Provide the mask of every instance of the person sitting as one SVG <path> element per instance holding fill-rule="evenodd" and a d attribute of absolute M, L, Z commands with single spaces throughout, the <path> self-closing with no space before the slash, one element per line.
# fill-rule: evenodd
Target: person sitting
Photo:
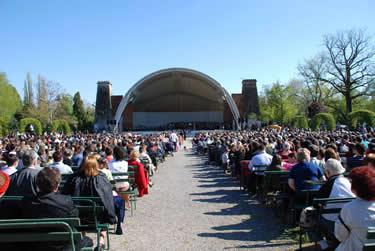
<path fill-rule="evenodd" d="M 59 150 L 58 150 L 54 152 L 52 156 L 54 161 L 53 163 L 49 165 L 49 167 L 54 168 L 58 170 L 59 170 L 60 174 L 72 174 L 73 172 L 70 166 L 67 165 L 63 163 L 63 153 Z"/>
<path fill-rule="evenodd" d="M 18 158 L 16 154 L 14 153 L 10 153 L 5 155 L 6 165 L 2 167 L 2 171 L 8 175 L 8 176 L 12 176 L 14 174 L 19 170 L 17 170 L 18 162 Z"/>
<path fill-rule="evenodd" d="M 128 165 L 131 166 L 136 166 L 135 170 L 135 181 L 139 194 L 137 196 L 142 197 L 146 194 L 148 194 L 148 180 L 147 176 L 145 172 L 144 166 L 139 160 L 139 154 L 136 150 L 132 150 L 129 156 Z"/>
<path fill-rule="evenodd" d="M 316 181 L 324 179 L 323 173 L 321 171 L 318 167 L 310 162 L 310 154 L 309 150 L 305 148 L 300 148 L 297 153 L 297 158 L 298 164 L 295 165 L 290 171 L 288 182 L 290 188 L 297 193 L 303 190 L 319 189 L 320 185 L 310 185 L 306 184 L 306 181 Z"/>
<path fill-rule="evenodd" d="M 282 159 L 280 155 L 276 154 L 275 154 L 272 159 L 271 163 L 267 169 L 269 171 L 279 171 L 283 170 L 282 163 Z"/>
<path fill-rule="evenodd" d="M 23 154 L 22 159 L 22 163 L 24 168 L 12 175 L 10 185 L 7 191 L 6 196 L 36 196 L 37 192 L 36 178 L 39 171 L 36 167 L 37 163 L 37 156 L 36 152 L 32 150 L 28 150 Z"/>
<path fill-rule="evenodd" d="M 325 175 L 327 178 L 327 182 L 322 185 L 316 197 L 319 198 L 342 198 L 355 197 L 351 190 L 351 186 L 350 182 L 347 178 L 343 176 L 345 169 L 338 160 L 334 159 L 328 159 L 324 167 Z M 323 214 L 319 221 L 319 229 L 326 239 L 330 248 L 336 248 L 339 243 L 334 234 L 334 230 L 335 222 L 339 214 Z M 340 208 L 344 205 L 341 203 L 337 203 L 333 204 L 329 204 L 324 208 Z M 320 244 L 323 249 L 327 248 L 327 245 L 325 241 L 320 242 Z M 322 240 L 322 236 L 317 236 L 316 241 Z"/>
<path fill-rule="evenodd" d="M 280 155 L 283 161 L 286 161 L 288 159 L 288 155 L 293 151 L 289 150 L 291 149 L 291 147 L 290 143 L 286 141 L 282 145 L 282 150 L 277 154 Z"/>
<path fill-rule="evenodd" d="M 361 250 L 366 240 L 367 231 L 369 227 L 375 227 L 375 169 L 368 167 L 358 167 L 353 169 L 349 175 L 349 179 L 351 180 L 351 190 L 357 197 L 355 200 L 343 206 L 339 216 L 335 223 L 335 230 L 334 232 L 337 239 L 341 242 L 336 250 L 338 251 Z"/>
<path fill-rule="evenodd" d="M 21 217 L 22 218 L 78 218 L 79 214 L 78 210 L 73 203 L 71 197 L 57 193 L 59 185 L 61 181 L 61 174 L 57 169 L 46 167 L 38 173 L 36 181 L 39 192 L 34 198 L 26 197 L 21 201 L 22 208 Z M 32 247 L 38 250 L 65 250 L 66 246 L 53 244 L 43 244 L 43 246 L 39 245 Z M 84 238 L 76 243 L 76 248 L 90 247 L 93 246 L 93 241 L 89 238 L 85 236 Z"/>
<path fill-rule="evenodd" d="M 365 148 L 363 144 L 357 143 L 354 147 L 354 156 L 347 159 L 347 164 L 348 170 L 352 170 L 354 168 L 359 167 L 364 165 L 364 160 Z"/>
<path fill-rule="evenodd" d="M 70 176 L 65 185 L 62 193 L 66 195 L 77 196 L 87 196 L 100 197 L 101 203 L 104 207 L 104 210 L 102 214 L 98 216 L 99 222 L 104 223 L 113 224 L 116 222 L 116 218 L 113 199 L 112 192 L 112 186 L 110 182 L 104 173 L 100 172 L 98 162 L 94 155 L 88 155 L 85 159 L 77 173 Z M 106 237 L 106 232 L 101 230 L 100 246 L 104 246 L 104 241 Z"/>
<path fill-rule="evenodd" d="M 73 159 L 72 161 L 73 154 L 72 150 L 67 148 L 64 150 L 63 163 L 71 167 L 74 166 Z"/>
<path fill-rule="evenodd" d="M 310 145 L 308 148 L 309 152 L 310 150 L 310 155 L 311 159 L 310 162 L 318 166 L 323 173 L 324 171 L 324 160 L 322 159 L 318 159 L 319 153 L 319 147 L 316 145 Z"/>
<path fill-rule="evenodd" d="M 271 163 L 272 161 L 272 155 L 266 153 L 265 148 L 265 144 L 261 143 L 257 145 L 257 152 L 252 158 L 249 163 L 248 167 L 250 172 L 250 177 L 249 175 L 248 182 L 249 192 L 255 193 L 257 188 L 256 186 L 257 182 L 256 183 L 257 179 L 262 179 L 262 176 L 260 176 L 255 173 L 259 168 L 265 170 L 266 170 Z"/>
<path fill-rule="evenodd" d="M 297 156 L 295 152 L 290 152 L 292 153 L 289 153 L 288 157 L 288 161 L 284 162 L 283 163 L 283 169 L 287 170 L 285 171 L 290 171 L 293 167 L 293 166 L 297 164 Z"/>

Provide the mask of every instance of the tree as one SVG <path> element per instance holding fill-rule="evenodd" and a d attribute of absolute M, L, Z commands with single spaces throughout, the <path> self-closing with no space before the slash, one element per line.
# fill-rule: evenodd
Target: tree
<path fill-rule="evenodd" d="M 12 120 L 16 112 L 17 112 L 22 109 L 21 108 L 21 100 L 19 95 L 17 91 L 9 82 L 5 74 L 4 73 L 0 73 L 0 118 L 3 122 L 3 124 L 8 125 Z"/>
<path fill-rule="evenodd" d="M 314 114 L 310 114 L 307 116 L 311 117 L 320 112 L 324 111 L 324 107 L 328 102 L 329 98 L 331 98 L 334 94 L 334 88 L 329 88 L 325 82 L 320 80 L 326 76 L 326 68 L 325 66 L 327 61 L 325 55 L 320 54 L 308 60 L 306 60 L 303 64 L 299 64 L 297 68 L 300 76 L 302 77 L 304 84 L 304 88 L 300 90 L 305 101 L 307 107 L 312 105 L 316 107 L 323 108 L 323 110 L 319 111 Z"/>
<path fill-rule="evenodd" d="M 70 124 L 75 124 L 76 120 L 73 113 L 73 98 L 71 95 L 67 94 L 62 94 L 57 97 L 56 102 L 56 107 L 53 112 L 53 115 L 54 119 L 61 119 L 66 121 Z"/>
<path fill-rule="evenodd" d="M 76 118 L 77 118 L 78 124 L 78 129 L 81 130 L 83 129 L 86 119 L 86 114 L 84 104 L 79 92 L 78 92 L 74 94 L 73 99 L 73 113 Z"/>
<path fill-rule="evenodd" d="M 371 42 L 371 38 L 365 34 L 364 30 L 348 30 L 350 31 L 340 32 L 334 35 L 328 35 L 324 37 L 324 44 L 326 52 L 327 53 L 325 66 L 326 76 L 321 76 L 317 78 L 318 80 L 328 84 L 338 92 L 344 96 L 345 100 L 345 107 L 346 115 L 353 111 L 353 100 L 357 98 L 368 94 L 371 86 L 375 84 L 375 62 L 374 64 L 375 49 Z"/>
<path fill-rule="evenodd" d="M 276 81 L 270 88 L 266 88 L 264 94 L 260 99 L 261 115 L 261 119 L 266 121 L 270 121 L 282 124 L 290 124 L 298 111 L 298 105 L 296 105 L 296 99 L 292 89 L 290 85 L 285 86 Z"/>
<path fill-rule="evenodd" d="M 32 125 L 33 125 L 35 132 L 35 134 L 40 135 L 42 134 L 42 126 L 41 122 L 37 119 L 33 118 L 25 118 L 20 120 L 20 127 L 19 125 L 20 132 L 25 132 L 27 126 L 31 124 Z"/>

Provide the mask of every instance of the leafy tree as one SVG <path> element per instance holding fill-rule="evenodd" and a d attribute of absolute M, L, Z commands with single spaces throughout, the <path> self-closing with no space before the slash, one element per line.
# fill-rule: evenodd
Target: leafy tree
<path fill-rule="evenodd" d="M 263 96 L 260 97 L 261 116 L 264 120 L 278 123 L 283 124 L 288 124 L 292 122 L 293 117 L 297 114 L 298 110 L 296 103 L 295 105 L 296 99 L 294 95 L 293 90 L 290 86 L 285 86 L 276 81 L 270 88 L 266 88 Z"/>
<path fill-rule="evenodd" d="M 327 53 L 326 70 L 326 76 L 322 76 L 318 77 L 318 80 L 328 84 L 338 92 L 342 94 L 345 99 L 345 109 L 346 115 L 352 111 L 353 107 L 353 100 L 365 95 L 368 95 L 370 90 L 375 83 L 375 49 L 371 42 L 370 37 L 366 35 L 363 30 L 348 30 L 350 31 L 340 32 L 334 35 L 328 35 L 324 37 L 325 52 Z"/>
<path fill-rule="evenodd" d="M 17 111 L 21 110 L 21 100 L 19 95 L 17 91 L 9 82 L 5 74 L 4 73 L 0 73 L 0 119 L 4 121 L 2 122 L 6 125 L 8 125 L 11 121 Z"/>
<path fill-rule="evenodd" d="M 79 92 L 78 92 L 74 94 L 73 99 L 73 113 L 76 118 L 77 118 L 78 124 L 78 129 L 81 130 L 84 128 L 85 123 L 87 119 L 86 120 L 87 113 L 86 115 L 84 104 Z"/>

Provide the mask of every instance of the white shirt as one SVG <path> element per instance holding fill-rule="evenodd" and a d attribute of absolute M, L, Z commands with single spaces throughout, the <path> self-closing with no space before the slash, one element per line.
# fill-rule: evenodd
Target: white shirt
<path fill-rule="evenodd" d="M 110 170 L 112 174 L 117 173 L 121 173 L 128 172 L 128 162 L 124 160 L 120 161 L 113 161 L 108 164 Z M 130 185 L 129 184 L 128 182 L 116 182 L 116 185 L 115 185 L 117 189 L 120 188 Z M 126 179 L 129 177 L 127 176 L 116 176 L 112 178 L 116 179 Z"/>
<path fill-rule="evenodd" d="M 340 176 L 335 179 L 329 198 L 340 198 L 355 197 L 351 190 L 351 184 L 349 180 L 345 177 L 344 176 Z M 326 209 L 333 208 L 339 208 L 343 207 L 346 203 L 330 203 L 325 207 Z M 323 214 L 322 216 L 327 220 L 334 221 L 336 221 L 338 214 Z"/>
<path fill-rule="evenodd" d="M 73 172 L 70 166 L 67 165 L 62 162 L 64 161 L 59 161 L 61 162 L 55 162 L 49 165 L 49 167 L 54 168 L 59 170 L 60 174 L 72 174 Z"/>
<path fill-rule="evenodd" d="M 176 133 L 172 133 L 170 136 L 171 141 L 175 143 L 176 142 L 178 141 L 178 137 Z"/>
<path fill-rule="evenodd" d="M 271 164 L 273 156 L 269 154 L 264 151 L 263 151 L 252 157 L 251 161 L 249 163 L 248 167 L 251 172 L 254 166 L 266 165 L 268 166 Z"/>
<path fill-rule="evenodd" d="M 229 157 L 228 152 L 224 152 L 222 155 L 222 163 L 224 164 L 228 164 L 229 162 Z"/>
<path fill-rule="evenodd" d="M 367 201 L 357 198 L 351 202 L 346 204 L 341 211 L 340 214 L 343 221 L 349 228 L 350 232 L 346 229 L 344 225 L 337 218 L 335 225 L 335 235 L 337 239 L 341 242 L 335 251 L 345 251 L 362 250 L 364 243 L 366 242 L 367 236 L 368 227 L 375 227 L 375 202 Z"/>
<path fill-rule="evenodd" d="M 3 167 L 2 170 L 2 171 L 8 175 L 9 176 L 10 176 L 16 172 L 18 171 L 16 167 L 8 167 L 7 165 Z"/>

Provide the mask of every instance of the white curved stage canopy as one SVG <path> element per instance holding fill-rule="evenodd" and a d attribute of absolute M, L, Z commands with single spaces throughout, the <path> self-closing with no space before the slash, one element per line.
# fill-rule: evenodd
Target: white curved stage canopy
<path fill-rule="evenodd" d="M 233 122 L 238 129 L 239 111 L 231 95 L 215 80 L 209 76 L 200 72 L 191 69 L 181 68 L 170 68 L 157 71 L 146 76 L 132 86 L 122 99 L 118 107 L 115 115 L 116 127 L 118 131 L 123 131 L 122 125 L 127 118 L 124 115 L 124 111 L 130 103 L 133 107 L 133 115 L 132 119 L 134 127 L 140 127 L 151 124 L 157 126 L 159 126 L 174 122 L 212 122 L 223 123 L 224 117 L 225 101 L 228 105 L 233 117 Z"/>

